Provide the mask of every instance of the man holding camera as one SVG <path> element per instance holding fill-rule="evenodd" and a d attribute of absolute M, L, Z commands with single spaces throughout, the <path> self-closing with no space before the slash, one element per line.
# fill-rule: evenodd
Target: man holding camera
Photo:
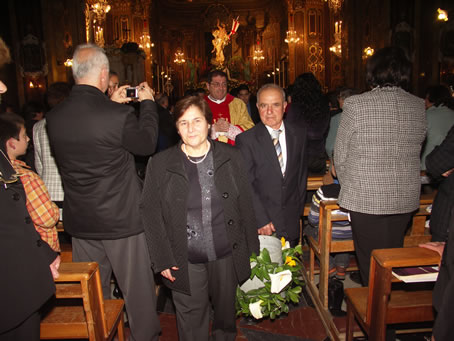
<path fill-rule="evenodd" d="M 97 261 L 100 266 L 104 297 L 110 298 L 110 278 L 113 271 L 124 296 L 131 332 L 131 340 L 158 340 L 160 329 L 156 309 L 156 300 L 153 275 L 139 211 L 139 203 L 142 185 L 136 173 L 133 155 L 151 155 L 156 148 L 158 119 L 152 91 L 148 84 L 142 83 L 137 88 L 137 96 L 140 103 L 140 114 L 138 120 L 132 106 L 118 104 L 129 102 L 131 98 L 126 97 L 126 86 L 121 87 L 113 93 L 110 100 L 105 94 L 109 80 L 109 62 L 103 50 L 95 45 L 85 44 L 77 47 L 73 57 L 73 75 L 76 83 L 67 99 L 47 114 L 49 139 L 62 177 L 65 194 L 63 222 L 65 229 L 73 238 L 73 261 Z"/>

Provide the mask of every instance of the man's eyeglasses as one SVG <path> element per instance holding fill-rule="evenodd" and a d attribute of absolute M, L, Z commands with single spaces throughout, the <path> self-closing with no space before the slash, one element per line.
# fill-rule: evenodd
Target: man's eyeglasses
<path fill-rule="evenodd" d="M 227 83 L 220 83 L 212 82 L 210 83 L 213 87 L 218 88 L 222 87 L 223 88 L 227 88 Z"/>

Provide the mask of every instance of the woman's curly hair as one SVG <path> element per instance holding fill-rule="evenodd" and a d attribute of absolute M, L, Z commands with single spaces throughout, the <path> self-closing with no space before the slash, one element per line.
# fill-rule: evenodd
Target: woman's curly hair
<path fill-rule="evenodd" d="M 320 116 L 326 114 L 327 107 L 327 100 L 321 89 L 320 83 L 312 73 L 303 73 L 297 77 L 293 85 L 292 94 L 292 103 L 296 103 L 301 110 L 301 114 L 304 119 L 305 120 L 310 122 Z"/>

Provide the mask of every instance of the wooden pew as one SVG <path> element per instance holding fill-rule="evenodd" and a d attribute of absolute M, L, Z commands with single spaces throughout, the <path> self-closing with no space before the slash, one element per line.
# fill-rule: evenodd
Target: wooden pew
<path fill-rule="evenodd" d="M 60 238 L 60 243 L 61 251 L 60 255 L 61 257 L 61 261 L 66 263 L 71 262 L 73 261 L 72 256 L 72 244 L 67 242 L 63 243 L 61 239 Z M 60 234 L 65 233 L 64 226 L 62 221 L 59 221 L 57 225 L 57 232 Z"/>
<path fill-rule="evenodd" d="M 417 247 L 411 248 L 380 249 L 372 252 L 369 282 L 369 287 L 349 288 L 345 290 L 347 306 L 347 324 L 346 341 L 353 341 L 353 324 L 355 318 L 363 329 L 368 335 L 368 341 L 384 341 L 386 337 L 386 325 L 391 324 L 432 321 L 434 318 L 432 304 L 432 290 L 419 290 L 415 291 L 405 290 L 392 290 L 392 285 L 393 278 L 392 269 L 398 267 L 409 267 L 435 265 L 439 263 L 440 257 L 438 253 L 430 250 Z"/>
<path fill-rule="evenodd" d="M 117 332 L 119 341 L 124 340 L 123 300 L 104 300 L 103 297 L 98 264 L 94 262 L 87 263 L 62 263 L 59 270 L 60 276 L 56 281 L 56 302 L 42 320 L 40 327 L 40 339 L 79 339 L 83 338 L 91 340 L 112 340 Z"/>
<path fill-rule="evenodd" d="M 332 338 L 338 340 L 339 332 L 333 321 L 332 317 L 328 309 L 328 291 L 329 269 L 329 259 L 330 253 L 343 252 L 350 252 L 354 251 L 353 240 L 332 240 L 332 223 L 336 221 L 344 221 L 348 218 L 343 214 L 336 214 L 333 212 L 340 209 L 336 201 L 322 201 L 320 204 L 319 229 L 319 236 L 318 240 L 310 236 L 307 236 L 310 257 L 309 262 L 309 268 L 303 267 L 303 276 L 310 295 L 328 332 Z M 408 230 L 404 240 L 404 247 L 411 247 L 430 240 L 431 236 L 425 228 L 425 221 L 430 214 L 426 209 L 433 201 L 434 194 L 429 195 L 422 195 L 420 201 L 420 206 L 413 219 L 412 227 Z M 320 266 L 319 272 L 316 271 L 315 264 L 316 257 L 319 260 Z M 319 288 L 315 282 L 315 274 L 319 273 Z M 357 270 L 357 267 L 349 267 L 347 271 Z"/>
<path fill-rule="evenodd" d="M 309 175 L 307 178 L 307 191 L 315 191 L 323 185 L 323 179 L 324 175 Z"/>

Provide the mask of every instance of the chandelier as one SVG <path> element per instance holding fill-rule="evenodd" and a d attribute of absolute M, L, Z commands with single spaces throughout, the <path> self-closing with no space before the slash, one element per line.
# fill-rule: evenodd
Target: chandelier
<path fill-rule="evenodd" d="M 154 43 L 151 42 L 151 38 L 150 35 L 146 34 L 143 34 L 140 38 L 140 42 L 139 47 L 145 51 L 147 53 L 149 53 L 151 48 L 154 47 Z"/>
<path fill-rule="evenodd" d="M 111 7 L 108 3 L 107 0 L 98 0 L 98 2 L 97 2 L 92 5 L 91 6 L 91 11 L 94 12 L 97 17 L 101 19 L 104 19 L 106 14 L 110 11 Z"/>
<path fill-rule="evenodd" d="M 366 59 L 370 57 L 374 54 L 374 49 L 369 46 L 367 47 L 363 50 L 363 59 Z"/>
<path fill-rule="evenodd" d="M 286 35 L 285 42 L 289 44 L 294 43 L 298 43 L 300 39 L 298 36 L 296 31 L 294 30 L 290 30 L 286 32 Z"/>
<path fill-rule="evenodd" d="M 338 12 L 340 10 L 343 2 L 343 0 L 325 0 L 326 3 L 327 1 L 329 6 L 335 13 Z"/>
<path fill-rule="evenodd" d="M 333 45 L 328 49 L 338 57 L 341 57 L 342 53 L 342 45 L 341 40 L 342 30 L 341 25 L 342 27 L 342 21 L 336 21 L 335 24 L 334 41 L 335 41 Z"/>
<path fill-rule="evenodd" d="M 449 20 L 447 11 L 445 10 L 440 9 L 442 8 L 438 8 L 437 11 L 438 15 L 437 16 L 437 20 L 442 21 L 447 21 Z"/>
<path fill-rule="evenodd" d="M 184 52 L 182 52 L 179 48 L 175 54 L 175 58 L 174 63 L 179 64 L 177 65 L 182 65 L 186 60 L 184 58 Z"/>
<path fill-rule="evenodd" d="M 260 61 L 265 59 L 265 57 L 263 55 L 263 50 L 261 50 L 259 45 L 258 44 L 255 50 L 254 49 L 253 59 L 257 64 Z"/>

